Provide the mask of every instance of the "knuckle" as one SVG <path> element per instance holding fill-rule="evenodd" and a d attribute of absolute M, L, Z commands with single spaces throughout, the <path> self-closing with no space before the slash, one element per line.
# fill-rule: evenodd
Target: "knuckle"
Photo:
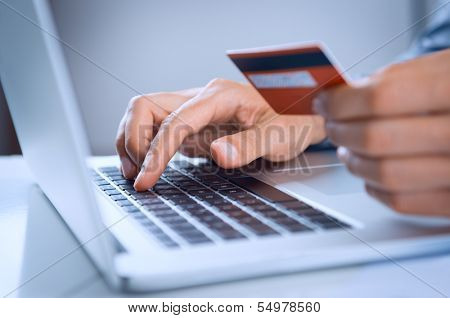
<path fill-rule="evenodd" d="M 160 127 L 160 129 L 165 130 L 169 129 L 171 126 L 176 120 L 178 115 L 177 116 L 177 112 L 172 112 L 166 116 L 162 121 Z"/>
<path fill-rule="evenodd" d="M 363 146 L 365 152 L 370 155 L 374 155 L 377 149 L 379 141 L 378 142 L 379 137 L 373 124 L 369 122 L 363 126 L 361 135 L 362 139 L 362 148 Z"/>
<path fill-rule="evenodd" d="M 133 111 L 139 109 L 143 107 L 147 107 L 149 103 L 147 99 L 144 95 L 137 95 L 130 99 L 128 106 L 128 110 L 131 111 Z"/>
<path fill-rule="evenodd" d="M 403 66 L 396 64 L 393 65 L 389 66 L 375 76 L 373 83 L 369 86 L 368 94 L 369 106 L 372 114 L 376 115 L 380 115 L 384 113 L 389 110 L 388 108 L 392 105 L 392 101 L 396 98 L 397 85 L 403 81 L 398 80 L 399 75 L 398 74 L 402 72 Z"/>
<path fill-rule="evenodd" d="M 193 127 L 189 124 L 190 120 L 187 116 L 183 116 L 187 108 L 181 108 L 169 114 L 165 119 L 162 124 L 162 128 L 171 132 L 173 135 L 186 137 L 194 132 Z"/>
<path fill-rule="evenodd" d="M 180 125 L 181 121 L 177 119 L 178 113 L 176 112 L 172 112 L 162 121 L 159 130 L 163 135 L 171 136 L 170 138 L 181 135 L 183 125 Z"/>
<path fill-rule="evenodd" d="M 380 80 L 371 85 L 369 89 L 368 90 L 368 102 L 367 107 L 369 108 L 369 112 L 372 114 L 376 115 L 382 113 L 383 109 L 384 109 L 386 90 L 386 86 L 387 86 L 383 80 Z"/>
<path fill-rule="evenodd" d="M 123 139 L 121 135 L 119 135 L 118 137 L 117 135 L 115 142 L 115 146 L 118 151 L 121 151 L 124 145 Z"/>
<path fill-rule="evenodd" d="M 125 148 L 128 154 L 133 155 L 137 153 L 137 147 L 138 149 L 137 143 L 134 139 L 130 138 L 126 138 L 125 143 Z"/>
<path fill-rule="evenodd" d="M 220 78 L 213 78 L 207 85 L 207 87 L 224 88 L 229 86 L 231 82 L 231 81 L 226 79 Z"/>
<path fill-rule="evenodd" d="M 393 191 L 400 190 L 400 186 L 398 178 L 396 176 L 395 172 L 392 168 L 392 166 L 388 161 L 384 160 L 380 160 L 376 165 L 377 169 L 376 173 L 377 175 L 377 180 L 376 181 L 382 185 L 385 189 Z"/>
<path fill-rule="evenodd" d="M 362 124 L 361 131 L 361 145 L 366 155 L 372 156 L 376 157 L 392 149 L 393 140 L 391 135 L 389 133 L 387 127 L 383 122 L 377 121 L 371 121 Z"/>
<path fill-rule="evenodd" d="M 169 95 L 171 94 L 166 93 L 161 93 L 155 93 L 144 95 L 137 95 L 130 99 L 128 106 L 128 110 L 132 112 L 138 110 L 140 110 L 144 108 L 151 108 L 155 106 L 155 101 L 160 100 L 158 99 L 163 99 Z"/>
<path fill-rule="evenodd" d="M 396 194 L 392 194 L 390 199 L 389 206 L 394 210 L 398 212 L 398 213 L 405 214 L 411 213 L 411 208 L 408 204 L 407 200 L 406 200 L 401 196 L 403 195 Z"/>

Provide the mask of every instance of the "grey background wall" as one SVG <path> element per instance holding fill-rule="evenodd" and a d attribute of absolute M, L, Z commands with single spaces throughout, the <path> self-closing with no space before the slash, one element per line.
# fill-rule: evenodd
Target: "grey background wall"
<path fill-rule="evenodd" d="M 329 46 L 345 69 L 358 61 L 363 60 L 348 71 L 352 75 L 367 74 L 392 60 L 408 46 L 414 30 L 406 32 L 375 53 L 371 53 L 392 38 L 402 32 L 419 16 L 423 15 L 428 1 L 412 0 L 343 0 L 339 1 L 331 0 L 245 0 L 212 1 L 204 0 L 178 1 L 136 0 L 132 1 L 84 0 L 51 0 L 55 15 L 60 37 L 79 53 L 65 49 L 93 154 L 114 154 L 114 139 L 117 125 L 130 98 L 139 93 L 173 90 L 203 85 L 216 76 L 242 81 L 241 75 L 224 55 L 225 49 L 268 45 L 309 40 L 321 40 Z M 1 113 L 0 127 L 7 126 L 2 123 L 7 117 Z"/>

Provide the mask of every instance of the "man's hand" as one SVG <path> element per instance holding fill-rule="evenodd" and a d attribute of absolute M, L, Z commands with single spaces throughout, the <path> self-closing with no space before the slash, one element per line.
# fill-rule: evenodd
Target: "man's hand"
<path fill-rule="evenodd" d="M 339 146 L 338 154 L 351 172 L 365 180 L 368 193 L 401 213 L 450 216 L 450 49 L 424 57 L 392 66 L 378 73 L 368 80 L 355 87 L 343 86 L 327 91 L 316 98 L 314 107 L 317 112 L 325 117 L 327 134 L 332 141 Z"/>
<path fill-rule="evenodd" d="M 146 190 L 154 185 L 175 153 L 179 150 L 186 155 L 195 156 L 210 156 L 221 166 L 225 168 L 237 167 L 247 164 L 260 157 L 274 161 L 287 160 L 296 156 L 311 144 L 318 143 L 325 137 L 324 122 L 320 116 L 280 116 L 275 113 L 254 88 L 249 85 L 216 78 L 204 87 L 171 93 L 156 93 L 133 98 L 120 124 L 116 141 L 117 151 L 120 157 L 123 175 L 129 179 L 136 178 L 134 187 L 138 190 Z"/>

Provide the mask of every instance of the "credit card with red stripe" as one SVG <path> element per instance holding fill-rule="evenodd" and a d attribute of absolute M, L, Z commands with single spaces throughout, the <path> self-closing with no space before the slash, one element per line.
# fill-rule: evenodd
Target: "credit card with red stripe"
<path fill-rule="evenodd" d="M 347 82 L 336 64 L 332 59 L 328 49 L 321 43 L 305 43 L 259 48 L 226 51 L 229 57 L 249 81 L 277 113 L 284 114 L 312 114 L 312 101 L 315 95 L 324 89 Z"/>

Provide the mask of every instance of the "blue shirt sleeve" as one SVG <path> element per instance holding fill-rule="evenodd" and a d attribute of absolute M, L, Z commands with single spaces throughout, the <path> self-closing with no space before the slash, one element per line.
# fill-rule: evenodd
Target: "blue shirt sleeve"
<path fill-rule="evenodd" d="M 426 54 L 435 52 L 441 50 L 450 48 L 450 2 L 447 0 L 442 0 L 438 2 L 438 7 L 441 6 L 438 10 L 431 15 L 429 22 L 425 28 L 413 42 L 409 50 L 405 54 L 401 56 L 401 60 L 408 60 Z"/>

